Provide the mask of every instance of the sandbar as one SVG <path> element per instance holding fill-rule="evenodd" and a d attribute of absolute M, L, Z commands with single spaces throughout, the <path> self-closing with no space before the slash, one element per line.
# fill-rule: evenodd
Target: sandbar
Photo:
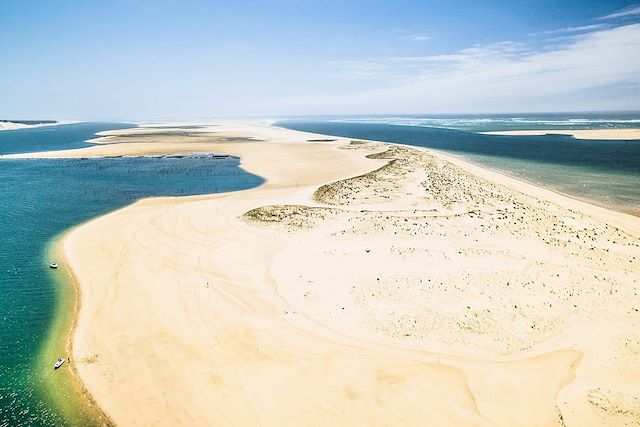
<path fill-rule="evenodd" d="M 148 198 L 74 228 L 62 240 L 63 261 L 72 269 L 81 289 L 79 315 L 73 341 L 73 362 L 81 378 L 104 412 L 118 425 L 307 425 L 311 426 L 434 425 L 624 425 L 640 421 L 640 300 L 639 293 L 640 218 L 587 204 L 423 148 L 331 137 L 335 141 L 307 142 L 320 136 L 249 123 L 227 123 L 197 129 L 123 130 L 109 133 L 107 142 L 78 150 L 32 154 L 28 157 L 80 157 L 162 154 L 202 151 L 238 156 L 244 169 L 267 179 L 262 186 L 245 191 L 201 196 Z"/>
<path fill-rule="evenodd" d="M 640 140 L 640 129 L 590 129 L 586 130 L 523 130 L 501 131 L 479 132 L 483 134 L 496 135 L 503 135 L 536 136 L 553 134 L 562 135 L 567 135 L 572 136 L 577 139 L 598 140 Z"/>

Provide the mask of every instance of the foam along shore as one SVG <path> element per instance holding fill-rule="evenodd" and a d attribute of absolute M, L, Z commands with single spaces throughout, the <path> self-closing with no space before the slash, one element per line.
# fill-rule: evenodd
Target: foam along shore
<path fill-rule="evenodd" d="M 640 140 L 640 129 L 599 129 L 577 130 L 561 130 L 555 129 L 553 130 L 523 130 L 501 131 L 479 132 L 483 134 L 494 135 L 535 136 L 546 135 L 552 134 L 572 136 L 577 139 L 604 140 Z"/>
<path fill-rule="evenodd" d="M 424 149 L 330 137 L 335 141 L 312 143 L 313 135 L 253 124 L 226 124 L 192 133 L 182 128 L 138 135 L 126 130 L 112 135 L 120 142 L 39 156 L 100 156 L 208 151 L 239 156 L 245 169 L 268 180 L 261 187 L 241 192 L 203 196 L 146 199 L 73 229 L 62 241 L 63 254 L 81 287 L 81 302 L 72 357 L 82 380 L 103 410 L 118 425 L 591 425 L 619 425 L 640 420 L 640 331 L 638 261 L 640 250 L 640 218 L 595 207 L 475 166 Z"/>

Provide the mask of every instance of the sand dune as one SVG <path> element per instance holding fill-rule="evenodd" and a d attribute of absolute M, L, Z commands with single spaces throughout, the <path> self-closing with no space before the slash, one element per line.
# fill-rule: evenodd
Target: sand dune
<path fill-rule="evenodd" d="M 147 199 L 73 229 L 63 240 L 64 256 L 81 284 L 81 307 L 74 342 L 74 363 L 88 389 L 107 414 L 119 425 L 593 425 L 621 425 L 640 422 L 636 404 L 640 398 L 640 312 L 639 282 L 640 219 L 582 203 L 427 150 L 366 141 L 305 142 L 311 135 L 245 123 L 198 129 L 198 135 L 162 135 L 166 130 L 140 135 L 110 135 L 121 143 L 40 156 L 93 156 L 208 151 L 241 156 L 243 168 L 268 179 L 261 188 L 211 196 Z"/>

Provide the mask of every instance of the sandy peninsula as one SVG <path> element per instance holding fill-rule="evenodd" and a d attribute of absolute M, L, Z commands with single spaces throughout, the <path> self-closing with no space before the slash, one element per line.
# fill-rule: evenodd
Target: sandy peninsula
<path fill-rule="evenodd" d="M 324 426 L 420 425 L 537 426 L 631 425 L 640 422 L 640 218 L 583 203 L 428 150 L 389 144 L 312 135 L 260 125 L 228 123 L 210 127 L 111 131 L 102 144 L 79 150 L 38 154 L 42 157 L 135 155 L 204 151 L 240 156 L 243 168 L 266 179 L 266 184 L 252 190 L 207 196 L 146 199 L 75 228 L 63 238 L 63 253 L 81 288 L 81 304 L 72 354 L 77 371 L 102 409 L 117 425 Z"/>
<path fill-rule="evenodd" d="M 512 135 L 529 136 L 555 134 L 560 135 L 567 135 L 572 136 L 577 139 L 600 140 L 640 140 L 640 129 L 591 129 L 587 130 L 524 130 L 502 131 L 480 132 L 484 134 L 497 135 Z"/>

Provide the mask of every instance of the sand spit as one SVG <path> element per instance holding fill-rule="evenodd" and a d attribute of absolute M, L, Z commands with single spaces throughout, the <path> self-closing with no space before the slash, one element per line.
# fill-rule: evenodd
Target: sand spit
<path fill-rule="evenodd" d="M 570 135 L 577 139 L 610 140 L 640 140 L 640 129 L 590 129 L 588 130 L 525 130 L 503 131 L 480 132 L 484 134 L 497 135 L 514 135 L 529 136 L 553 134 L 564 135 Z"/>
<path fill-rule="evenodd" d="M 193 142 L 193 136 L 156 135 L 153 142 L 130 141 L 50 154 L 58 156 L 121 155 L 198 150 L 240 156 L 244 168 L 268 179 L 262 187 L 240 192 L 196 197 L 147 199 L 76 228 L 63 241 L 65 255 L 83 290 L 74 344 L 74 356 L 81 378 L 104 410 L 118 425 L 619 425 L 639 423 L 640 368 L 639 218 L 600 209 L 583 214 L 583 203 L 531 186 L 515 191 L 519 181 L 496 174 L 472 174 L 473 165 L 463 169 L 426 150 L 365 141 L 304 142 L 323 137 L 246 123 L 209 128 L 212 134 Z"/>

